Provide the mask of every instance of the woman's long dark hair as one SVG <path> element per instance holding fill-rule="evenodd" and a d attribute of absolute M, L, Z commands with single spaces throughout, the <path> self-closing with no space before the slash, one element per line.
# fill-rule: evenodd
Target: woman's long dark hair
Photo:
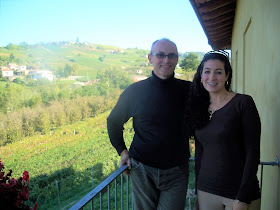
<path fill-rule="evenodd" d="M 199 66 L 198 67 L 192 83 L 188 92 L 187 99 L 185 116 L 186 118 L 185 124 L 186 122 L 187 131 L 189 136 L 193 136 L 196 129 L 199 129 L 209 121 L 209 117 L 208 108 L 210 104 L 210 99 L 208 91 L 203 87 L 201 80 L 201 76 L 205 62 L 209 60 L 219 60 L 224 63 L 225 72 L 228 77 L 227 81 L 225 85 L 226 90 L 231 91 L 232 68 L 229 61 L 227 52 L 219 50 L 221 51 L 211 51 L 205 54 Z"/>

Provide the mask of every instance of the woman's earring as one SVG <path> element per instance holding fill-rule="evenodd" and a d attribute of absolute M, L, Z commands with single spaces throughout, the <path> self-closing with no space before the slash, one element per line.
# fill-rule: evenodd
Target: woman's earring
<path fill-rule="evenodd" d="M 228 83 L 230 82 L 226 81 L 226 85 L 230 84 Z"/>
<path fill-rule="evenodd" d="M 202 83 L 202 78 L 200 82 Z"/>

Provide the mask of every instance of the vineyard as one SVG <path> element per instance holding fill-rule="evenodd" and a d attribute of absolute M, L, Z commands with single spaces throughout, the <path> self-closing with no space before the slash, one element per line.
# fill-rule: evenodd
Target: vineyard
<path fill-rule="evenodd" d="M 107 134 L 106 125 L 106 119 L 109 113 L 108 111 L 95 117 L 56 129 L 51 134 L 45 135 L 38 135 L 26 138 L 21 141 L 12 143 L 2 147 L 0 153 L 1 160 L 5 163 L 6 169 L 13 169 L 13 176 L 16 177 L 22 176 L 23 171 L 28 171 L 30 175 L 30 196 L 29 201 L 32 206 L 37 202 L 39 205 L 39 209 L 62 209 L 69 204 L 73 204 L 90 191 L 93 185 L 96 186 L 102 181 L 118 167 L 119 158 L 115 150 L 111 145 Z M 127 141 L 127 145 L 129 145 L 133 135 L 132 122 L 127 122 L 124 136 Z"/>

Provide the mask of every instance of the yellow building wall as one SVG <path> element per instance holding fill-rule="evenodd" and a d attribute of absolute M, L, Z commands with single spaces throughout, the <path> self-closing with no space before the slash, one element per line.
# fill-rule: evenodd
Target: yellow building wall
<path fill-rule="evenodd" d="M 237 5 L 234 23 L 232 41 L 232 47 L 231 51 L 233 72 L 233 90 L 242 93 L 247 94 L 252 96 L 258 109 L 261 119 L 262 126 L 261 145 L 261 161 L 276 161 L 276 156 L 280 157 L 280 22 L 280 0 L 237 0 Z M 280 210 L 280 168 L 276 166 L 264 166 L 263 177 L 261 207 L 262 210 Z"/>

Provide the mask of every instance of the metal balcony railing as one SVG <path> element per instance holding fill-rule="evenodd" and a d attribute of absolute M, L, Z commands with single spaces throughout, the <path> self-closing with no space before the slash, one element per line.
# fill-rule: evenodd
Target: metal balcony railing
<path fill-rule="evenodd" d="M 118 169 L 107 178 L 90 192 L 73 206 L 69 210 L 75 210 L 82 209 L 80 210 L 89 209 L 109 209 L 107 210 L 114 209 L 119 209 L 124 210 L 122 209 L 132 210 L 134 209 L 132 196 L 131 189 L 130 177 L 122 174 L 128 167 L 127 165 L 124 165 Z M 194 189 L 188 189 L 187 196 L 186 206 L 190 207 L 194 205 L 194 200 L 195 196 Z M 190 158 L 189 161 L 194 161 L 194 158 Z"/>
<path fill-rule="evenodd" d="M 279 159 L 276 155 L 276 160 L 272 162 L 260 162 L 261 168 L 261 173 L 260 186 L 260 190 L 262 190 L 262 186 L 263 172 L 263 167 L 264 165 L 277 166 L 279 167 Z"/>
<path fill-rule="evenodd" d="M 107 210 L 114 209 L 119 209 L 123 210 L 124 209 L 130 210 L 134 210 L 132 194 L 130 193 L 131 189 L 129 176 L 125 176 L 126 178 L 124 182 L 124 177 L 123 172 L 129 167 L 126 165 L 124 165 L 118 169 L 107 178 L 90 192 L 73 206 L 69 210 L 88 209 L 98 209 L 102 210 L 104 208 L 109 209 Z M 194 205 L 195 196 L 194 189 L 188 189 L 187 196 L 186 210 L 191 210 Z M 276 155 L 276 161 L 272 162 L 260 162 L 261 169 L 260 189 L 262 189 L 263 167 L 264 165 L 277 166 L 279 167 L 279 159 Z M 190 158 L 189 161 L 194 161 L 194 158 Z M 99 194 L 99 200 L 97 197 Z M 114 189 L 111 191 L 112 187 Z M 103 201 L 106 199 L 105 203 Z"/>
<path fill-rule="evenodd" d="M 124 182 L 124 177 L 123 173 L 128 167 L 127 165 L 123 165 L 118 169 L 114 172 L 107 178 L 90 192 L 73 206 L 69 209 L 71 210 L 84 209 L 84 208 L 88 203 L 91 206 L 87 209 L 102 209 L 106 207 L 103 202 L 105 192 L 107 195 L 107 208 L 108 210 L 112 208 L 111 203 L 112 199 L 111 198 L 111 192 L 112 182 L 114 186 L 114 209 L 119 209 L 123 210 L 126 205 L 126 210 L 127 209 L 131 209 L 130 208 L 129 204 L 132 203 L 129 196 L 130 186 L 129 176 L 125 176 L 126 180 Z M 99 194 L 99 202 L 94 202 L 96 197 L 98 196 Z M 118 196 L 118 188 L 120 192 L 120 196 Z M 120 197 L 119 201 L 121 202 L 119 204 L 118 202 L 118 197 Z M 124 200 L 126 200 L 126 204 L 125 206 L 124 204 Z M 105 188 L 107 188 L 107 192 L 106 190 Z M 120 207 L 117 206 L 119 205 Z"/>

